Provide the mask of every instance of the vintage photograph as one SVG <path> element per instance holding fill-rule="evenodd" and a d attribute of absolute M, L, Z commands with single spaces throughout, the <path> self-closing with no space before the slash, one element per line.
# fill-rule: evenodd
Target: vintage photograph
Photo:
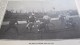
<path fill-rule="evenodd" d="M 4 18 L 2 24 L 0 31 L 0 39 L 5 39 L 20 40 L 44 40 L 59 39 L 75 39 L 80 38 L 80 14 L 79 16 L 78 11 L 76 5 L 75 0 L 47 0 L 45 1 L 8 1 L 8 3 L 6 9 Z"/>

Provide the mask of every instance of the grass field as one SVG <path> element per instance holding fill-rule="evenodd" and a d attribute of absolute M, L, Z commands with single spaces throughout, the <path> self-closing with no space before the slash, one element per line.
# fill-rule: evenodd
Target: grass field
<path fill-rule="evenodd" d="M 65 28 L 61 29 L 51 30 L 47 32 L 37 32 L 39 33 L 31 32 L 27 32 L 26 26 L 26 22 L 25 24 L 20 24 L 17 26 L 18 30 L 19 33 L 15 32 L 17 31 L 13 29 L 8 30 L 10 31 L 5 32 L 3 32 L 7 29 L 8 25 L 2 25 L 2 27 L 0 31 L 0 39 L 12 39 L 17 40 L 15 39 L 20 40 L 35 40 L 48 39 L 69 39 L 80 38 L 80 27 L 79 29 L 80 25 L 80 21 L 78 20 L 75 21 L 77 22 L 76 26 L 74 30 L 70 29 L 63 29 Z M 58 28 L 61 27 L 63 25 L 60 26 L 58 24 Z M 57 27 L 57 26 L 56 25 L 56 27 Z M 63 27 L 64 27 L 65 26 L 63 26 Z"/>

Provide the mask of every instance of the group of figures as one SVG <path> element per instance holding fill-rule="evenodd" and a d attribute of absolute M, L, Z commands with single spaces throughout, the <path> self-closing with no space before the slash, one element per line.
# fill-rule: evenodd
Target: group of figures
<path fill-rule="evenodd" d="M 43 16 L 44 17 L 40 19 L 35 17 L 35 15 L 30 15 L 32 16 L 29 16 L 26 22 L 27 22 L 26 28 L 27 32 L 33 32 L 35 29 L 36 31 L 35 32 L 47 32 L 45 31 L 49 30 L 49 24 L 53 25 L 54 27 L 52 28 L 56 29 L 54 28 L 55 26 L 55 24 L 51 23 L 51 17 L 47 16 L 49 15 Z M 64 16 L 60 16 L 59 19 L 62 23 L 62 24 L 65 23 L 66 24 L 65 28 L 74 28 L 75 26 L 73 22 L 73 19 L 71 18 L 65 22 L 65 17 Z M 16 30 L 17 34 L 18 32 L 18 27 L 17 28 L 16 23 L 18 25 L 18 21 L 16 16 L 15 18 L 10 20 L 8 27 L 5 31 L 6 32 L 12 28 Z"/>

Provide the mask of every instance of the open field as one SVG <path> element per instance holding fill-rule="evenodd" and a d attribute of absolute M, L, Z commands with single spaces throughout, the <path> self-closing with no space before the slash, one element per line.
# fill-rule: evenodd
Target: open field
<path fill-rule="evenodd" d="M 80 38 L 80 30 L 79 26 L 80 28 L 80 23 L 79 19 L 77 20 L 78 19 L 74 20 L 77 22 L 76 26 L 74 30 L 70 29 L 63 29 L 65 28 L 62 29 L 50 30 L 46 32 L 37 32 L 39 33 L 31 32 L 27 32 L 26 26 L 26 22 L 25 24 L 20 24 L 16 27 L 18 27 L 18 32 L 20 33 L 15 32 L 17 31 L 13 29 L 11 29 L 7 32 L 3 32 L 7 29 L 8 25 L 2 25 L 2 27 L 0 33 L 0 39 L 13 39 L 26 40 L 24 39 L 29 40 L 33 40 L 46 39 L 67 39 Z M 58 28 L 61 27 L 60 25 L 56 25 L 56 28 L 58 26 Z M 64 27 L 63 25 L 62 27 Z"/>

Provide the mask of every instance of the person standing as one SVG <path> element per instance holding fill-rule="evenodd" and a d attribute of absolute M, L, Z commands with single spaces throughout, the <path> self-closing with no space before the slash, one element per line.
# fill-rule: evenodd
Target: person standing
<path fill-rule="evenodd" d="M 34 23 L 36 22 L 36 18 L 34 14 L 32 13 L 31 17 L 30 15 L 28 21 L 26 28 L 27 26 L 27 29 L 29 29 L 31 33 L 33 26 L 34 28 Z"/>
<path fill-rule="evenodd" d="M 50 23 L 50 17 L 46 15 L 47 16 L 43 16 L 43 18 L 41 22 L 43 23 L 41 25 L 40 23 L 39 29 L 43 31 L 43 32 L 49 30 L 48 24 Z"/>
<path fill-rule="evenodd" d="M 9 31 L 11 29 L 15 29 L 18 34 L 18 29 L 16 25 L 17 23 L 18 25 L 17 18 L 16 16 L 15 18 L 10 20 L 7 30 L 5 30 L 5 32 Z"/>
<path fill-rule="evenodd" d="M 60 15 L 59 19 L 61 23 L 61 29 L 65 29 L 66 25 L 66 20 L 64 15 Z"/>

